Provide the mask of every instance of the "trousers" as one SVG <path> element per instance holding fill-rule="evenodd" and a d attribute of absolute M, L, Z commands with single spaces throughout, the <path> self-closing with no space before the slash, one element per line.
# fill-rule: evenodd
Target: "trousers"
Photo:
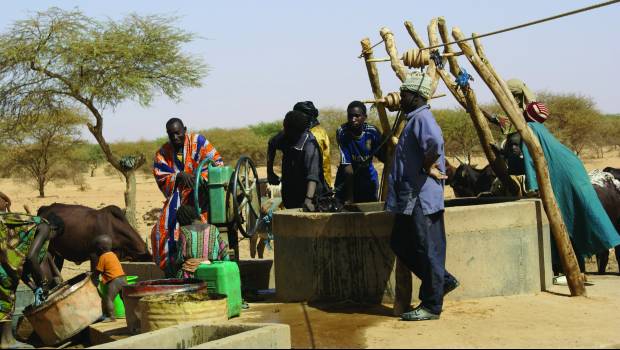
<path fill-rule="evenodd" d="M 418 199 L 411 215 L 397 214 L 395 220 L 391 238 L 391 247 L 400 260 L 422 281 L 419 293 L 419 298 L 423 307 L 432 313 L 440 314 L 443 306 L 444 284 L 456 279 L 445 269 L 446 251 L 446 241 L 443 211 L 428 215 L 424 215 Z"/>

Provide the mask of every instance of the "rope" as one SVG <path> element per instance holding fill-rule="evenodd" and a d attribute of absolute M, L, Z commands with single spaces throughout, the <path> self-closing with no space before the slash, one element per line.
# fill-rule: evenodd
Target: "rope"
<path fill-rule="evenodd" d="M 461 71 L 458 76 L 457 76 L 455 81 L 458 87 L 459 87 L 463 90 L 469 88 L 469 80 L 473 81 L 473 78 L 470 74 L 469 75 L 465 69 L 461 69 Z"/>
<path fill-rule="evenodd" d="M 531 26 L 553 20 L 596 9 L 614 4 L 620 2 L 620 0 L 613 0 L 596 4 L 582 8 L 545 18 L 510 27 L 508 28 L 498 30 L 473 37 L 433 46 L 423 48 L 420 50 L 429 50 L 439 48 L 450 45 L 490 36 L 499 34 Z M 373 48 L 382 43 L 383 43 L 383 40 L 371 47 Z M 358 58 L 363 58 L 364 50 Z"/>

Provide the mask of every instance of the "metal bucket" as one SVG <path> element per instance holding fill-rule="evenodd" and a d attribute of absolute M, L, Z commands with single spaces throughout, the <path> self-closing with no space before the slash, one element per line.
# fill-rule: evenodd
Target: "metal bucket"
<path fill-rule="evenodd" d="M 196 293 L 186 293 L 170 295 L 164 295 L 150 296 L 142 298 L 139 303 L 139 307 L 141 314 L 141 331 L 144 333 L 188 322 L 197 321 L 202 320 L 203 324 L 218 323 L 228 320 L 228 304 L 225 295 L 219 294 L 210 294 L 198 292 Z"/>
<path fill-rule="evenodd" d="M 102 315 L 101 302 L 96 286 L 91 280 L 91 273 L 83 273 L 65 282 L 55 289 L 45 302 L 37 307 L 24 309 L 24 314 L 45 345 L 50 346 L 58 344 L 74 336 L 96 321 Z"/>
<path fill-rule="evenodd" d="M 207 286 L 205 282 L 195 279 L 162 279 L 158 280 L 144 281 L 131 285 L 124 286 L 122 291 L 125 308 L 125 315 L 129 332 L 133 334 L 139 333 L 141 328 L 140 321 L 140 311 L 138 307 L 140 299 L 147 296 L 160 295 L 165 295 L 177 293 L 188 293 L 206 290 Z"/>

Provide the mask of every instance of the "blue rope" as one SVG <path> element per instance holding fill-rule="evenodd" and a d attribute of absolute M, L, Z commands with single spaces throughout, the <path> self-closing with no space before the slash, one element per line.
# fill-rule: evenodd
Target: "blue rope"
<path fill-rule="evenodd" d="M 439 51 L 440 50 L 433 50 L 430 55 L 430 57 L 434 62 L 437 68 L 440 69 L 444 69 L 443 57 L 441 55 Z"/>
<path fill-rule="evenodd" d="M 40 287 L 34 291 L 35 300 L 34 303 L 35 306 L 39 306 L 40 305 L 45 301 L 43 289 Z"/>
<path fill-rule="evenodd" d="M 273 240 L 272 227 L 273 214 L 273 210 L 274 209 L 270 208 L 267 214 L 262 219 L 263 222 L 265 226 L 267 233 L 267 240 L 266 238 L 265 243 L 266 247 L 270 250 L 274 250 L 271 246 L 271 241 Z"/>
<path fill-rule="evenodd" d="M 461 69 L 461 73 L 457 76 L 456 81 L 457 86 L 461 88 L 461 89 L 465 89 L 469 88 L 469 80 L 474 81 L 473 77 L 469 74 L 467 72 L 465 69 Z"/>

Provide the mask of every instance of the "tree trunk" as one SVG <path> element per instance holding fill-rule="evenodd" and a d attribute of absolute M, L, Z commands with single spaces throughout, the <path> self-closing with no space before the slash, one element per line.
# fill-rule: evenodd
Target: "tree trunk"
<path fill-rule="evenodd" d="M 125 176 L 126 189 L 124 195 L 126 207 L 125 214 L 126 217 L 131 226 L 137 229 L 136 210 L 136 181 L 135 170 L 124 171 L 123 175 Z"/>
<path fill-rule="evenodd" d="M 45 188 L 45 183 L 44 179 L 39 178 L 38 181 L 38 186 L 39 196 L 40 198 L 44 198 L 45 197 L 44 186 Z"/>

